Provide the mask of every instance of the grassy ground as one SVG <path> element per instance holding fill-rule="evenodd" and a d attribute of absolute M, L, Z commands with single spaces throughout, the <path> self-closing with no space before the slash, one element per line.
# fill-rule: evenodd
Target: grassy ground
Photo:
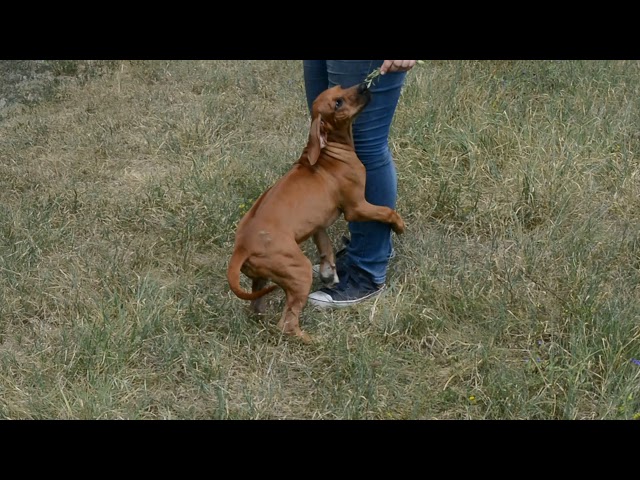
<path fill-rule="evenodd" d="M 140 61 L 0 62 L 0 67 L 0 396 L 0 418 L 162 419 L 629 419 L 640 416 L 640 110 L 640 63 L 632 61 L 427 61 L 410 71 L 392 130 L 392 145 L 399 176 L 399 210 L 409 225 L 407 233 L 395 240 L 397 255 L 389 269 L 390 290 L 374 302 L 336 313 L 305 308 L 301 324 L 317 341 L 308 347 L 280 336 L 274 327 L 282 309 L 282 292 L 272 293 L 268 316 L 256 321 L 227 287 L 225 272 L 236 223 L 249 204 L 294 163 L 306 141 L 308 125 L 300 61 Z M 341 219 L 330 232 L 336 240 L 347 230 Z"/>

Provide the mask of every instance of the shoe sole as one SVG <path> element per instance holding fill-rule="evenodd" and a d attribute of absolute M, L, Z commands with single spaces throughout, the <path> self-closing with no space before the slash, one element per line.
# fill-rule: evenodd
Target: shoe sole
<path fill-rule="evenodd" d="M 336 301 L 334 300 L 328 301 L 317 299 L 312 297 L 313 294 L 310 294 L 308 298 L 308 303 L 320 309 L 327 309 L 331 308 L 336 309 L 347 308 L 358 304 L 375 297 L 379 295 L 385 291 L 387 287 L 385 285 L 366 296 L 354 300 Z"/>

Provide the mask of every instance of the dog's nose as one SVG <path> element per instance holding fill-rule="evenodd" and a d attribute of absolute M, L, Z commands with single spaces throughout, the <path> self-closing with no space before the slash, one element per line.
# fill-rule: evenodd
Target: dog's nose
<path fill-rule="evenodd" d="M 362 82 L 358 87 L 358 93 L 361 94 L 368 90 L 368 87 L 366 82 Z"/>

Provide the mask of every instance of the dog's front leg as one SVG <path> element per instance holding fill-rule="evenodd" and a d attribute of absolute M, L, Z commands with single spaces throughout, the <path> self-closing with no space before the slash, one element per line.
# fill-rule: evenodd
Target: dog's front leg
<path fill-rule="evenodd" d="M 325 229 L 319 229 L 313 236 L 313 240 L 317 248 L 320 258 L 320 263 L 319 274 L 323 283 L 330 284 L 338 283 L 339 279 L 337 273 L 335 262 L 335 256 L 331 240 Z"/>
<path fill-rule="evenodd" d="M 401 216 L 394 210 L 385 206 L 379 206 L 373 205 L 365 201 L 352 206 L 344 207 L 344 217 L 347 222 L 356 221 L 376 221 L 389 224 L 395 233 L 402 234 L 405 230 L 405 224 Z"/>

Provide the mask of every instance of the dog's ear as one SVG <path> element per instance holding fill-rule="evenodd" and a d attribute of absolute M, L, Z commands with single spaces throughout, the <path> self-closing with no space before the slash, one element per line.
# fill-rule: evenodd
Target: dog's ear
<path fill-rule="evenodd" d="M 324 127 L 324 123 L 321 118 L 321 115 L 317 115 L 312 121 L 309 134 L 309 138 L 307 146 L 307 157 L 311 165 L 314 165 L 319 157 L 321 151 L 326 145 L 327 139 L 327 135 Z"/>

